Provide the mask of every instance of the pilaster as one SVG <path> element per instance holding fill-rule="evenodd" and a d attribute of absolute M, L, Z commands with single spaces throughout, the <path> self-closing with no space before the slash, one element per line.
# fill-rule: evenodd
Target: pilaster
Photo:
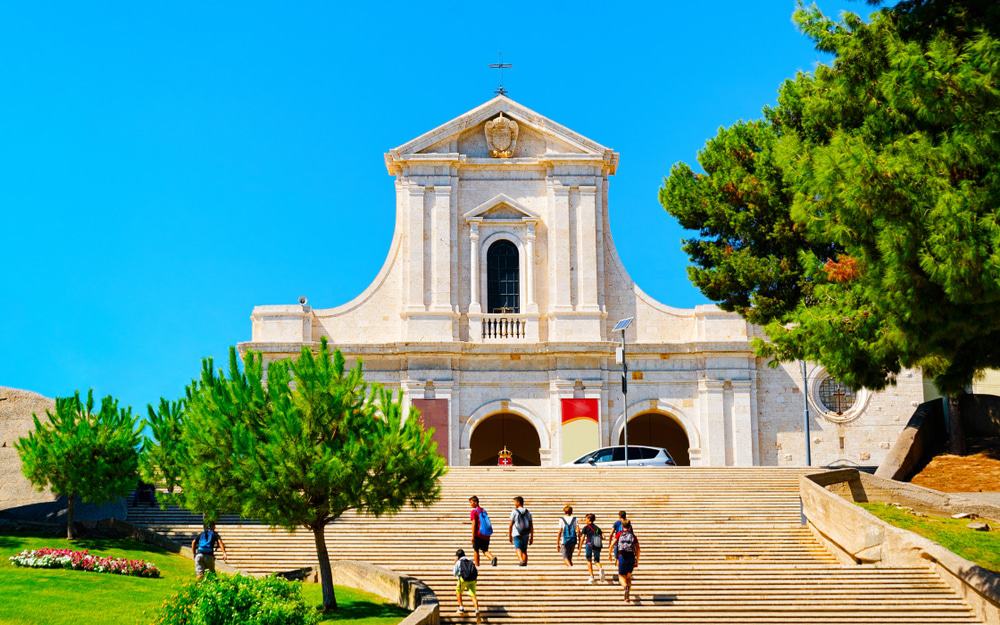
<path fill-rule="evenodd" d="M 469 269 L 470 279 L 470 301 L 468 309 L 469 313 L 482 313 L 480 283 L 480 260 L 479 256 L 480 240 L 479 221 L 470 221 L 470 265 Z"/>
<path fill-rule="evenodd" d="M 752 411 L 751 394 L 752 382 L 748 380 L 733 380 L 731 383 L 733 395 L 732 416 L 732 427 L 733 439 L 730 443 L 733 449 L 733 461 L 735 466 L 754 466 L 754 431 L 752 425 Z"/>
<path fill-rule="evenodd" d="M 577 256 L 576 263 L 577 299 L 576 310 L 584 312 L 599 312 L 598 286 L 597 221 L 597 186 L 580 186 L 576 220 L 576 248 Z"/>
<path fill-rule="evenodd" d="M 570 193 L 569 187 L 553 182 L 550 186 L 551 209 L 548 239 L 549 245 L 549 299 L 551 312 L 572 311 L 571 290 L 571 276 L 569 207 Z"/>
<path fill-rule="evenodd" d="M 430 310 L 442 312 L 453 311 L 454 307 L 451 300 L 451 249 L 452 245 L 451 226 L 451 186 L 436 186 L 431 190 L 430 207 L 430 260 L 431 276 L 430 293 L 431 299 Z"/>
<path fill-rule="evenodd" d="M 524 311 L 527 313 L 538 313 L 538 307 L 535 297 L 535 253 L 536 227 L 534 221 L 526 223 L 525 246 L 525 282 Z"/>
<path fill-rule="evenodd" d="M 407 187 L 406 217 L 407 225 L 406 259 L 404 265 L 410 269 L 405 272 L 407 279 L 407 285 L 405 301 L 405 312 L 422 312 L 426 310 L 425 301 L 425 275 L 424 269 L 425 246 L 424 201 L 425 189 L 421 185 L 410 183 Z"/>
<path fill-rule="evenodd" d="M 724 407 L 724 381 L 704 378 L 699 380 L 699 409 L 703 435 L 702 456 L 703 464 L 707 466 L 726 466 L 726 433 Z"/>

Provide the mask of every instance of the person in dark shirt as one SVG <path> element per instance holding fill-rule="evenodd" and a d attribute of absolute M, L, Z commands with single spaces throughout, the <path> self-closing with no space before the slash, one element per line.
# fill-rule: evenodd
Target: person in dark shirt
<path fill-rule="evenodd" d="M 640 549 L 639 542 L 633 531 L 630 520 L 623 520 L 621 531 L 617 533 L 613 541 L 613 546 L 617 548 L 619 583 L 624 586 L 624 602 L 629 603 L 631 599 L 630 595 L 633 579 L 633 571 L 639 565 Z"/>
<path fill-rule="evenodd" d="M 227 554 L 225 545 L 219 535 L 215 530 L 216 525 L 213 521 L 205 525 L 204 530 L 191 542 L 191 548 L 194 555 L 196 578 L 201 580 L 208 571 L 215 572 L 215 555 L 216 545 L 222 549 L 222 559 L 227 561 Z"/>
<path fill-rule="evenodd" d="M 603 546 L 603 531 L 596 524 L 596 516 L 592 513 L 586 515 L 586 524 L 581 528 L 580 532 L 584 544 L 589 576 L 589 583 L 593 584 L 595 580 L 593 567 L 596 564 L 599 571 L 600 579 L 603 582 L 605 578 L 605 574 L 601 560 L 601 550 Z"/>

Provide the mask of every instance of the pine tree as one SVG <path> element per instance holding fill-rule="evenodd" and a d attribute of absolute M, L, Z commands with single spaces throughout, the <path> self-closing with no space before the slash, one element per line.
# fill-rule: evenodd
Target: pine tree
<path fill-rule="evenodd" d="M 84 403 L 77 392 L 73 397 L 56 398 L 55 413 L 47 412 L 48 421 L 43 423 L 33 414 L 34 430 L 16 443 L 25 476 L 40 490 L 47 488 L 67 499 L 67 539 L 75 539 L 73 522 L 74 504 L 77 497 L 88 503 L 104 503 L 127 494 L 136 486 L 140 431 L 130 408 L 119 408 L 117 400 L 110 396 L 103 398 L 98 411 L 94 412 L 94 397 L 91 389 Z"/>
<path fill-rule="evenodd" d="M 222 512 L 234 512 L 285 529 L 305 528 L 313 533 L 318 556 L 325 611 L 337 608 L 325 535 L 327 525 L 350 510 L 377 516 L 395 513 L 405 505 L 428 505 L 438 498 L 444 462 L 414 409 L 403 419 L 402 396 L 365 383 L 360 362 L 348 370 L 341 352 L 331 353 L 324 338 L 317 354 L 304 347 L 298 358 L 269 363 L 265 382 L 263 359 L 259 353 L 247 353 L 242 372 L 235 349 L 231 349 L 228 374 L 214 370 L 211 360 L 204 361 L 201 378 L 190 386 L 182 413 L 160 409 L 156 416 L 173 420 L 180 437 L 171 440 L 175 451 L 149 458 L 183 458 L 176 473 L 183 505 L 212 519 Z M 153 460 L 152 475 L 170 475 L 170 467 L 156 467 Z"/>
<path fill-rule="evenodd" d="M 765 326 L 769 341 L 756 344 L 760 356 L 784 360 L 803 358 L 819 362 L 850 387 L 885 388 L 904 367 L 921 367 L 945 394 L 961 393 L 980 371 L 1000 364 L 1000 214 L 1000 4 L 980 1 L 911 0 L 875 12 L 868 22 L 849 12 L 836 21 L 801 3 L 793 18 L 818 49 L 835 55 L 833 62 L 784 82 L 776 106 L 764 109 L 764 119 L 722 129 L 698 156 L 706 173 L 700 176 L 683 164 L 674 166 L 661 191 L 661 203 L 687 227 L 699 228 L 699 237 L 684 243 L 694 263 L 692 278 L 707 296 Z"/>

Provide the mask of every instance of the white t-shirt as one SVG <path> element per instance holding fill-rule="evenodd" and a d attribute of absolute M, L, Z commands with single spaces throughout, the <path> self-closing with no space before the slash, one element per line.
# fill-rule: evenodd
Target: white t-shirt
<path fill-rule="evenodd" d="M 577 536 L 577 520 L 575 516 L 565 515 L 561 517 L 559 524 L 559 529 L 561 533 L 560 538 L 562 544 L 576 540 Z M 567 540 L 564 527 L 569 526 L 572 538 Z"/>
<path fill-rule="evenodd" d="M 512 511 L 509 518 L 513 525 L 511 529 L 511 536 L 516 537 L 522 535 L 521 531 L 519 531 L 517 522 L 519 514 L 524 514 L 524 519 L 523 520 L 526 524 L 524 535 L 530 535 L 530 528 L 533 522 L 531 514 L 526 508 L 518 507 Z"/>

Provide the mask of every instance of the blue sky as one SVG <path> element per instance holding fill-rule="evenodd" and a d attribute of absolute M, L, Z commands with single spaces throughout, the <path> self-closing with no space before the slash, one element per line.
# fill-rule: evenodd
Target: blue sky
<path fill-rule="evenodd" d="M 491 98 L 498 77 L 486 67 L 501 51 L 514 66 L 505 77 L 511 98 L 621 153 L 621 164 L 609 190 L 612 231 L 624 263 L 642 288 L 667 304 L 687 307 L 707 301 L 686 279 L 683 232 L 658 204 L 657 191 L 672 162 L 691 161 L 719 126 L 759 115 L 761 106 L 773 102 L 779 81 L 824 59 L 790 22 L 794 1 L 757 2 L 559 3 L 377 3 L 298 2 L 294 3 L 8 3 L 0 8 L 0 260 L 0 384 L 57 396 L 92 387 L 100 394 L 112 393 L 141 411 L 160 396 L 177 397 L 208 355 L 224 360 L 227 347 L 250 337 L 249 315 L 255 304 L 292 303 L 304 293 L 317 308 L 342 304 L 364 289 L 378 272 L 393 236 L 393 186 L 381 154 Z M 819 1 L 825 12 L 869 12 L 864 2 Z"/>

